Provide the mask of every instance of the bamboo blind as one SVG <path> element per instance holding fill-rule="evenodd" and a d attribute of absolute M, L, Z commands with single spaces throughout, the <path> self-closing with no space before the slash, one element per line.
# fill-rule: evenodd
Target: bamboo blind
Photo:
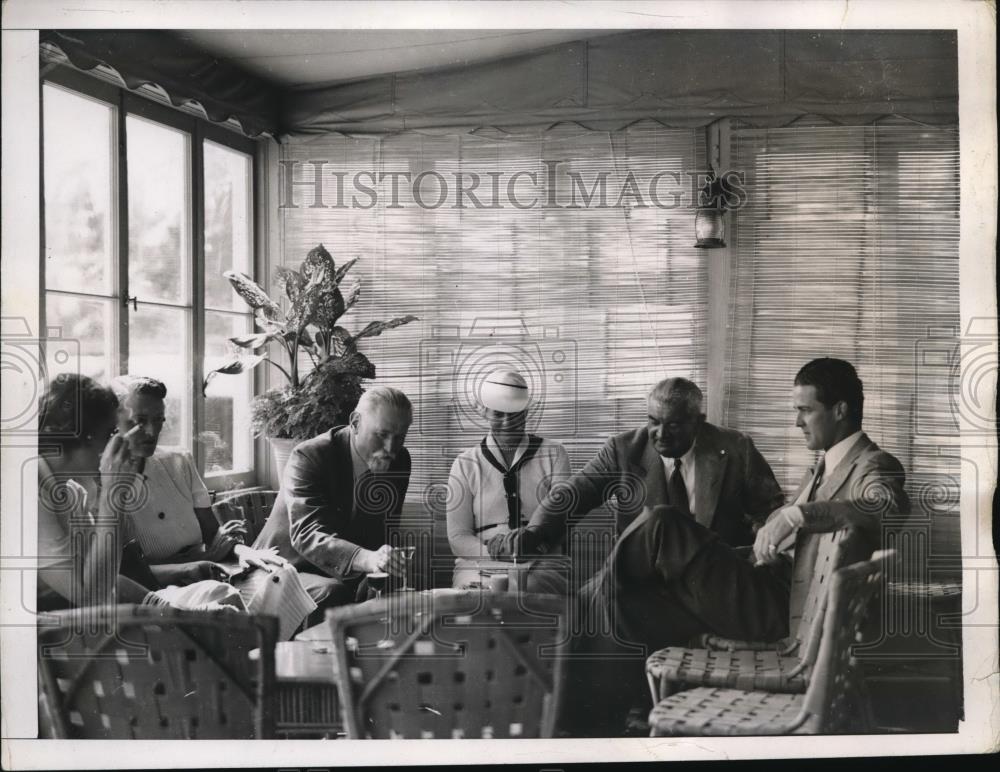
<path fill-rule="evenodd" d="M 577 125 L 559 126 L 528 140 L 485 131 L 463 136 L 425 136 L 413 132 L 377 139 L 329 135 L 284 146 L 282 158 L 296 182 L 313 180 L 314 167 L 304 161 L 324 161 L 324 208 L 316 207 L 312 188 L 295 185 L 297 207 L 281 209 L 283 260 L 295 266 L 317 242 L 323 242 L 338 261 L 362 257 L 349 275 L 362 282 L 361 301 L 343 320 L 355 332 L 371 320 L 412 313 L 421 320 L 364 342 L 362 349 L 376 365 L 378 382 L 402 388 L 415 403 L 415 420 L 406 444 L 415 458 L 409 498 L 415 501 L 446 482 L 453 456 L 485 434 L 482 421 L 470 411 L 471 397 L 482 378 L 496 366 L 513 366 L 524 374 L 536 396 L 529 428 L 566 445 L 575 471 L 581 468 L 609 435 L 645 422 L 645 393 L 654 382 L 669 375 L 689 377 L 705 386 L 707 285 L 706 254 L 695 248 L 688 173 L 703 169 L 701 133 L 646 123 L 613 133 L 583 131 Z M 450 195 L 438 209 L 418 206 L 410 183 L 397 176 L 398 194 L 393 201 L 391 175 L 375 185 L 367 176 L 362 182 L 378 192 L 372 208 L 336 208 L 335 172 L 343 172 L 348 205 L 356 172 L 368 172 L 426 174 L 416 196 L 433 205 L 440 196 L 438 173 L 448 183 Z M 579 174 L 588 191 L 604 172 L 607 204 L 599 207 L 599 192 L 588 207 L 577 190 L 574 209 L 571 173 Z M 454 174 L 479 175 L 479 209 L 465 196 L 457 208 Z M 518 208 L 506 197 L 506 185 L 517 172 L 534 173 L 535 181 L 521 174 L 513 191 L 522 206 L 537 196 L 539 205 Z M 654 175 L 662 172 L 655 187 L 661 207 L 647 194 Z M 491 196 L 492 174 L 499 180 L 500 197 Z M 356 193 L 359 203 L 371 204 L 372 196 Z"/>
<path fill-rule="evenodd" d="M 915 520 L 927 519 L 934 533 L 935 550 L 957 551 L 960 468 L 957 417 L 959 332 L 959 169 L 957 128 L 882 123 L 865 127 L 801 126 L 770 130 L 738 129 L 733 132 L 733 167 L 747 172 L 748 205 L 733 214 L 735 264 L 731 276 L 731 332 L 727 361 L 726 422 L 752 435 L 788 493 L 813 459 L 795 426 L 789 393 L 798 367 L 816 356 L 836 356 L 854 363 L 865 385 L 865 429 L 875 442 L 898 457 L 905 469 Z"/>

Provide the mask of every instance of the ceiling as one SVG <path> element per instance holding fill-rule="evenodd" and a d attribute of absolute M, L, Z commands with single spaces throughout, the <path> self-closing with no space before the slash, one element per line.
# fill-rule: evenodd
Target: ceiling
<path fill-rule="evenodd" d="M 179 34 L 186 40 L 205 51 L 285 88 L 307 88 L 394 72 L 465 64 L 507 56 L 560 43 L 608 34 L 612 30 L 450 30 L 187 30 Z"/>

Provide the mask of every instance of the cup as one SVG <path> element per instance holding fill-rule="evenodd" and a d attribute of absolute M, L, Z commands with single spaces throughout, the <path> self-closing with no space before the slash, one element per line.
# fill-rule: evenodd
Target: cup
<path fill-rule="evenodd" d="M 497 593 L 507 593 L 509 590 L 509 576 L 506 574 L 494 574 L 490 576 L 490 587 L 492 592 Z"/>

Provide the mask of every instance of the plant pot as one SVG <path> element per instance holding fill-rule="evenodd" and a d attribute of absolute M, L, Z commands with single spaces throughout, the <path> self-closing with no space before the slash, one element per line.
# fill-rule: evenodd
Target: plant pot
<path fill-rule="evenodd" d="M 301 441 L 297 439 L 280 438 L 268 437 L 274 463 L 276 480 L 277 485 L 276 489 L 280 489 L 283 478 L 284 469 L 292 451 Z"/>

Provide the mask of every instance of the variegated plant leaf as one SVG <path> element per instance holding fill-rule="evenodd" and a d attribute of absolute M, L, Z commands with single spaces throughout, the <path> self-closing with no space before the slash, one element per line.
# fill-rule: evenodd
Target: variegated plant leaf
<path fill-rule="evenodd" d="M 352 337 L 355 341 L 365 337 L 371 337 L 380 335 L 384 331 L 398 327 L 419 319 L 413 315 L 401 316 L 385 322 L 379 321 L 370 323 L 360 332 Z"/>
<path fill-rule="evenodd" d="M 275 334 L 266 332 L 256 334 L 241 336 L 229 337 L 229 341 L 239 348 L 246 348 L 255 350 L 265 345 L 275 338 Z"/>
<path fill-rule="evenodd" d="M 310 283 L 324 282 L 333 278 L 336 271 L 336 267 L 333 258 L 323 245 L 319 244 L 318 246 L 309 251 L 301 266 L 300 271 L 305 280 Z"/>
<path fill-rule="evenodd" d="M 317 292 L 313 323 L 324 330 L 333 327 L 346 310 L 345 300 L 338 287 L 326 285 Z"/>
<path fill-rule="evenodd" d="M 360 258 L 353 258 L 336 270 L 335 279 L 335 283 L 339 285 L 347 273 Z"/>
<path fill-rule="evenodd" d="M 283 316 L 280 308 L 251 277 L 241 272 L 231 271 L 226 271 L 223 275 L 231 284 L 236 292 L 251 308 L 263 314 L 266 318 L 276 320 Z"/>
<path fill-rule="evenodd" d="M 294 304 L 306 285 L 306 279 L 297 271 L 293 269 L 285 267 L 279 267 L 275 273 L 275 283 L 280 287 L 291 304 Z"/>
<path fill-rule="evenodd" d="M 204 395 L 210 382 L 214 376 L 219 374 L 228 375 L 236 375 L 248 372 L 267 359 L 265 356 L 257 355 L 248 355 L 234 358 L 219 367 L 207 372 L 203 380 L 202 393 Z"/>
<path fill-rule="evenodd" d="M 346 295 L 344 301 L 344 314 L 355 304 L 359 298 L 361 290 L 361 283 L 357 282 L 351 288 Z"/>

